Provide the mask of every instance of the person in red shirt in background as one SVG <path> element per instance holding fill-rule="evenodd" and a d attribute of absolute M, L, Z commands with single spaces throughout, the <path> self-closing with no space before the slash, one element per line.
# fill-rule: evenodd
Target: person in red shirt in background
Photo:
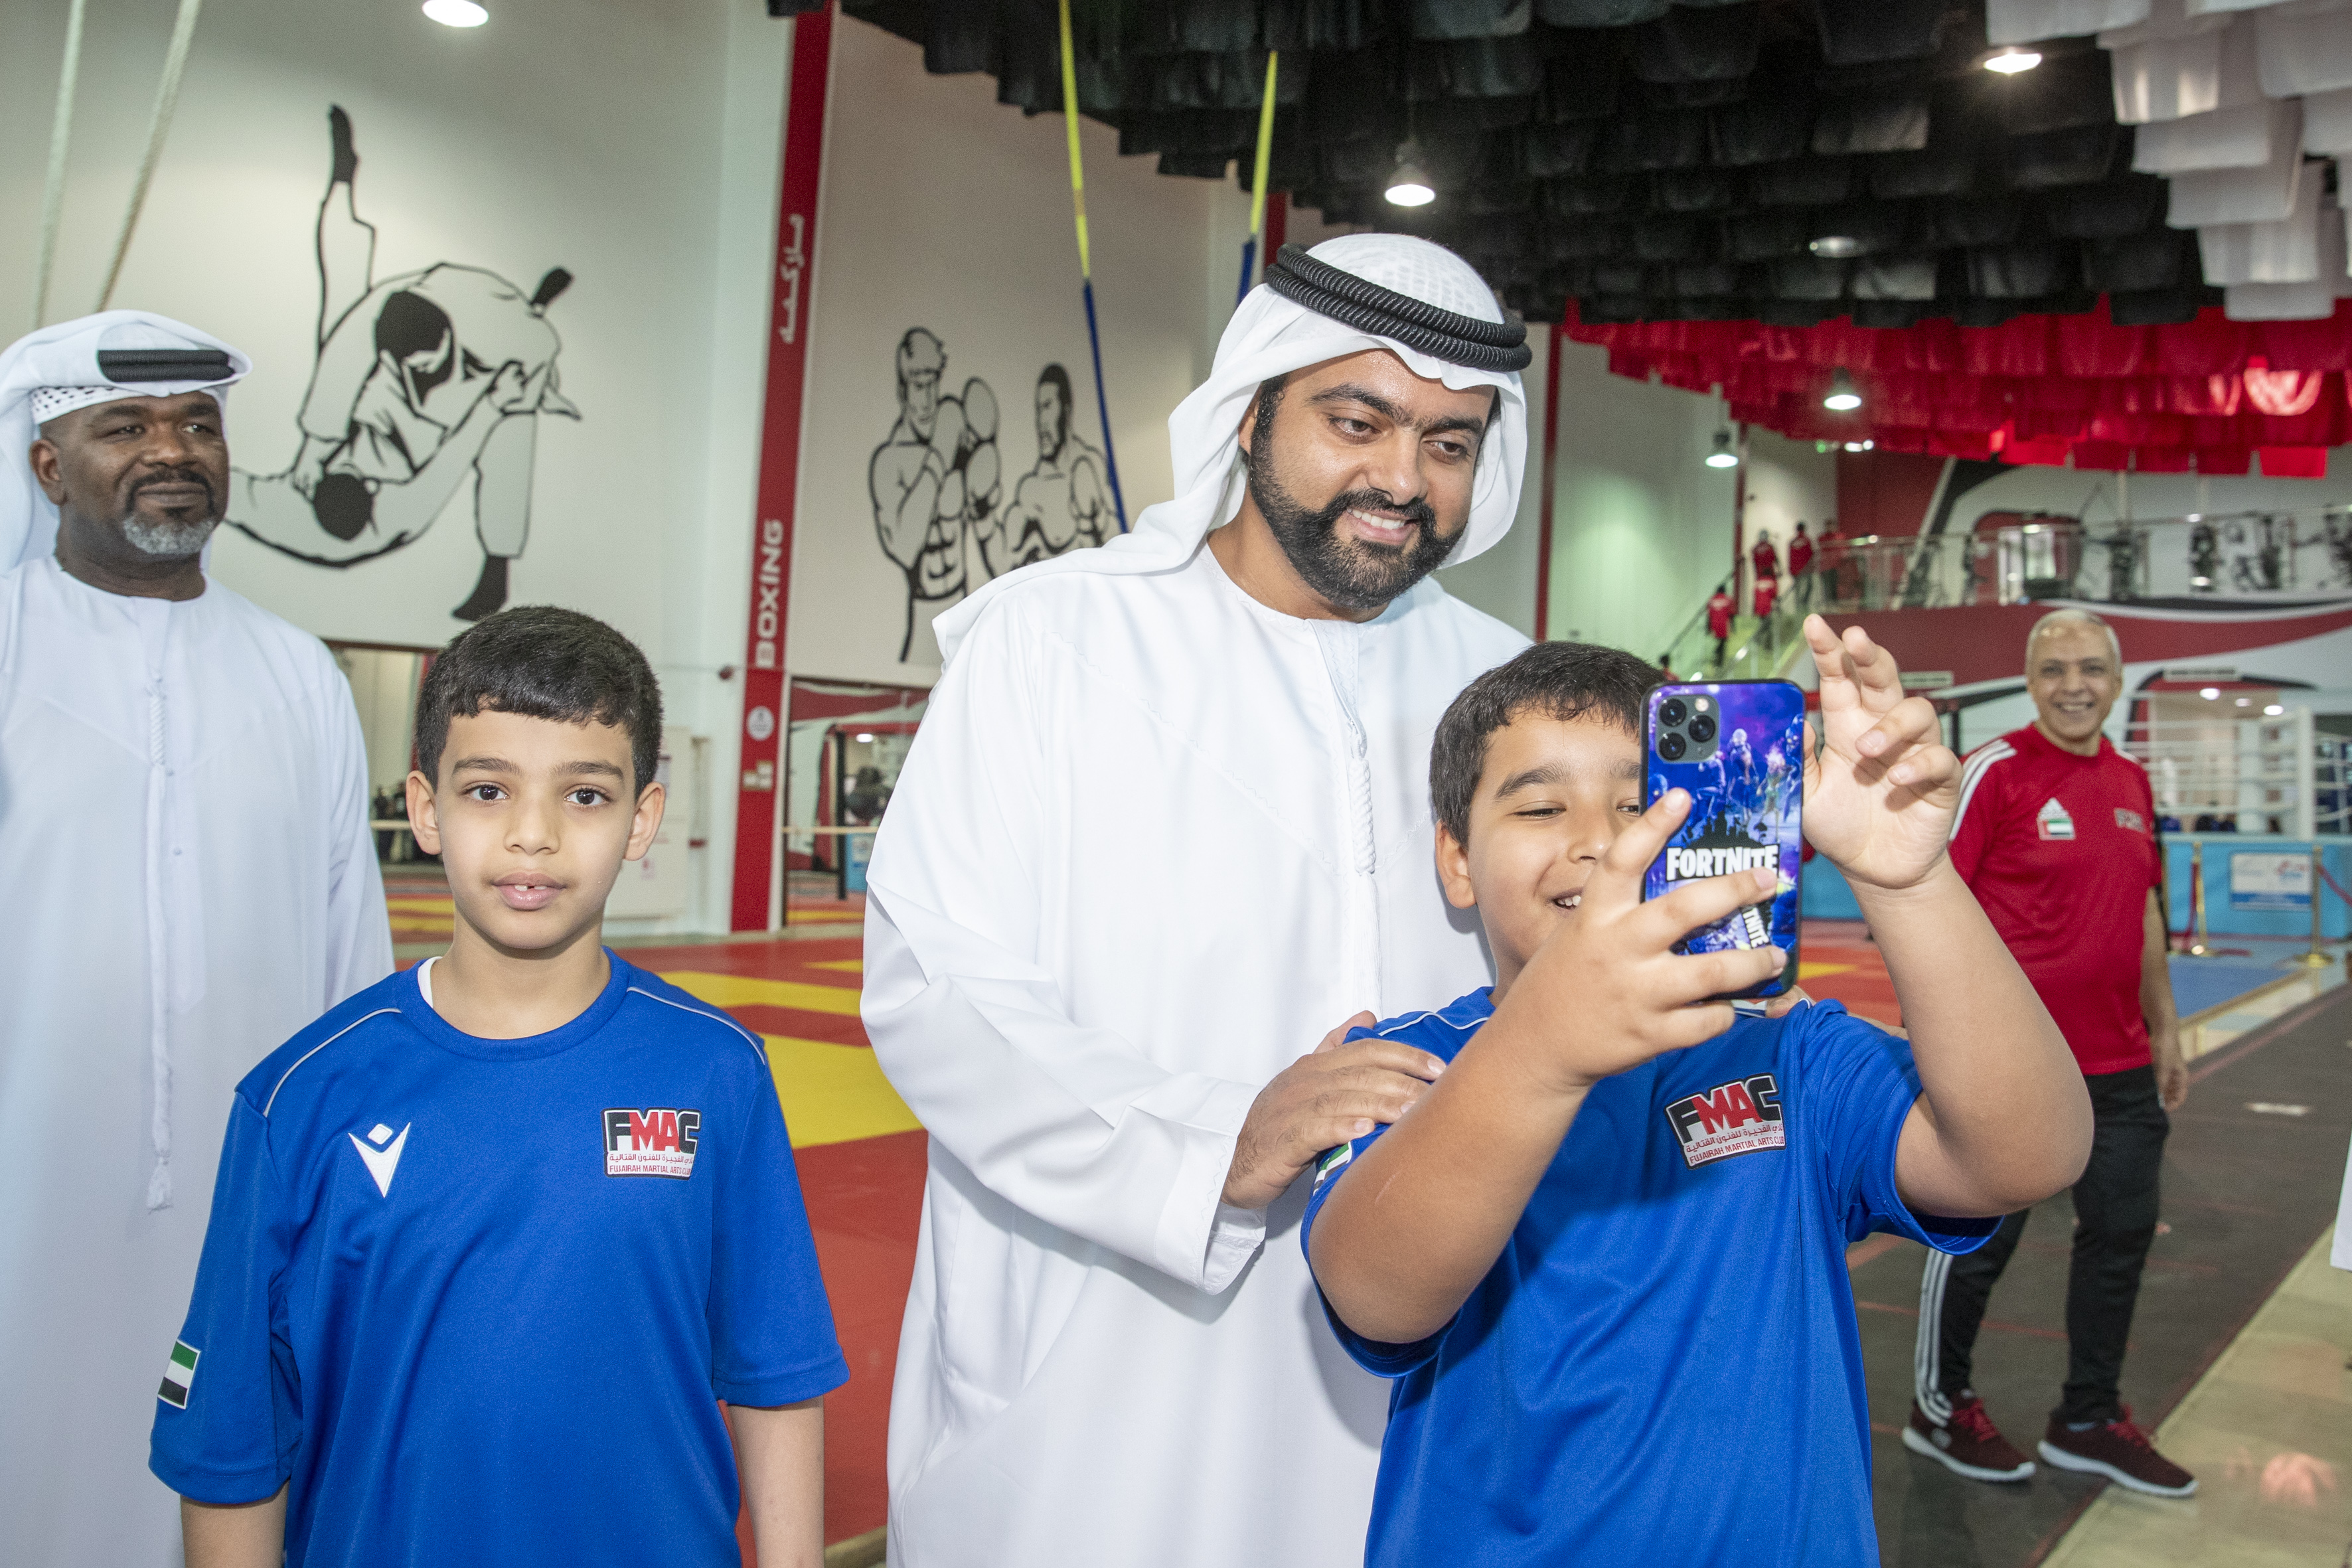
<path fill-rule="evenodd" d="M 1778 594 L 1780 568 L 1779 555 L 1769 532 L 1760 531 L 1750 553 L 1753 580 L 1753 613 L 1759 621 L 1769 618 Z"/>
<path fill-rule="evenodd" d="M 2082 610 L 2047 614 L 2029 635 L 2025 674 L 2036 721 L 1979 748 L 1966 758 L 1949 856 L 2059 1026 L 2084 1074 L 2095 1115 L 2093 1152 L 2073 1193 L 2075 1219 L 2066 1310 L 2070 1371 L 2038 1452 L 2049 1465 L 2100 1475 L 2142 1493 L 2182 1498 L 2196 1490 L 2196 1479 L 2155 1450 L 2119 1400 L 2118 1384 L 2142 1270 L 2158 1226 L 2159 1165 L 2169 1121 L 2189 1089 L 2167 964 L 2168 943 L 2152 792 L 2143 769 L 2107 742 L 2101 730 L 2123 687 L 2120 648 L 2107 623 Z M 2024 1480 L 2035 1466 L 2000 1434 L 1970 1384 L 1972 1349 L 1990 1290 L 2018 1246 L 2028 1215 L 2011 1214 L 1984 1247 L 1963 1258 L 1932 1254 L 1923 1277 L 1915 1402 L 1904 1445 L 1972 1479 Z"/>
<path fill-rule="evenodd" d="M 1731 628 L 1736 605 L 1727 583 L 1719 584 L 1706 605 L 1707 632 L 1715 640 L 1714 666 L 1718 673 L 1725 662 L 1727 643 Z"/>
<path fill-rule="evenodd" d="M 1805 521 L 1799 520 L 1788 546 L 1787 557 L 1789 571 L 1793 583 L 1792 591 L 1800 615 L 1811 611 L 1813 584 L 1810 573 L 1815 544 L 1807 533 Z"/>

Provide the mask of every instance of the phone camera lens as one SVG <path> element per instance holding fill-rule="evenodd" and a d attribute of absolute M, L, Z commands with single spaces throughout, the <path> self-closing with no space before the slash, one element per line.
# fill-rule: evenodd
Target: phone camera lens
<path fill-rule="evenodd" d="M 1688 715 L 1687 707 L 1681 698 L 1669 698 L 1660 706 L 1659 718 L 1661 725 L 1666 728 L 1674 728 L 1681 726 Z"/>
<path fill-rule="evenodd" d="M 1660 754 L 1668 762 L 1678 761 L 1685 754 L 1686 743 L 1683 735 L 1670 732 L 1660 737 L 1658 748 Z"/>
<path fill-rule="evenodd" d="M 1697 743 L 1703 744 L 1713 739 L 1717 732 L 1717 725 L 1714 719 L 1706 715 L 1700 715 L 1694 720 L 1689 727 L 1691 739 Z"/>

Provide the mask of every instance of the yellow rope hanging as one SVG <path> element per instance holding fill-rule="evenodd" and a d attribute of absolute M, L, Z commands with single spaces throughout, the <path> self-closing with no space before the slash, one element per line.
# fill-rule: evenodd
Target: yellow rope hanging
<path fill-rule="evenodd" d="M 1252 211 L 1250 233 L 1254 239 L 1262 237 L 1275 113 L 1278 58 L 1278 51 L 1269 50 L 1254 166 Z"/>
<path fill-rule="evenodd" d="M 1059 31 L 1060 60 L 1076 237 L 1083 278 L 1090 279 L 1090 257 L 1084 194 L 1072 26 L 1069 0 L 1059 0 Z"/>

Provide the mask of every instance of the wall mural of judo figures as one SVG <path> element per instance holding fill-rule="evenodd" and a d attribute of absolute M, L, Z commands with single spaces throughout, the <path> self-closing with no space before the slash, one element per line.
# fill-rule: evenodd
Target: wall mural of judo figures
<path fill-rule="evenodd" d="M 1045 365 L 1036 378 L 1033 399 L 1037 460 L 1004 497 L 997 398 L 986 380 L 970 376 L 958 392 L 948 392 L 946 345 L 929 328 L 915 327 L 903 333 L 894 353 L 898 413 L 885 439 L 871 454 L 868 479 L 877 539 L 883 552 L 906 575 L 908 604 L 898 662 L 931 658 L 930 625 L 939 616 L 993 577 L 1068 550 L 1099 544 L 1117 529 L 1106 483 L 1104 456 L 1073 429 L 1074 400 L 1069 374 L 1058 363 Z"/>
<path fill-rule="evenodd" d="M 499 610 L 508 596 L 509 563 L 523 552 L 529 533 L 538 421 L 543 416 L 581 416 L 560 394 L 556 363 L 562 343 L 544 313 L 573 279 L 567 270 L 553 268 L 530 293 L 487 269 L 445 262 L 379 280 L 373 275 L 376 229 L 357 216 L 353 184 L 359 164 L 349 118 L 340 107 L 330 109 L 333 166 L 316 229 L 321 289 L 314 368 L 299 417 L 299 447 L 289 468 L 269 476 L 236 472 L 229 521 L 258 542 L 316 565 L 348 568 L 401 548 L 425 534 L 470 479 L 473 523 L 484 557 L 478 583 L 452 616 L 471 622 Z"/>

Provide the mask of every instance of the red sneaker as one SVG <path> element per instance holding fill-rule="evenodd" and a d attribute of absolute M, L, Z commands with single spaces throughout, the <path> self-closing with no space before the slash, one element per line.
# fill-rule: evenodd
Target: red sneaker
<path fill-rule="evenodd" d="M 1955 1398 L 1948 1421 L 1937 1425 L 1915 1400 L 1908 1424 L 1901 1435 L 1906 1447 L 1934 1459 L 1963 1477 L 1988 1482 L 2023 1481 L 2034 1473 L 2035 1464 L 2000 1435 L 1991 1420 L 1980 1398 L 1969 1394 Z"/>
<path fill-rule="evenodd" d="M 2161 1455 L 2131 1419 L 2127 1405 L 2116 1420 L 2074 1432 L 2053 1414 L 2038 1451 L 2049 1464 L 2070 1470 L 2101 1475 L 2130 1489 L 2151 1495 L 2179 1498 L 2192 1495 L 2199 1486 L 2196 1478 Z"/>

